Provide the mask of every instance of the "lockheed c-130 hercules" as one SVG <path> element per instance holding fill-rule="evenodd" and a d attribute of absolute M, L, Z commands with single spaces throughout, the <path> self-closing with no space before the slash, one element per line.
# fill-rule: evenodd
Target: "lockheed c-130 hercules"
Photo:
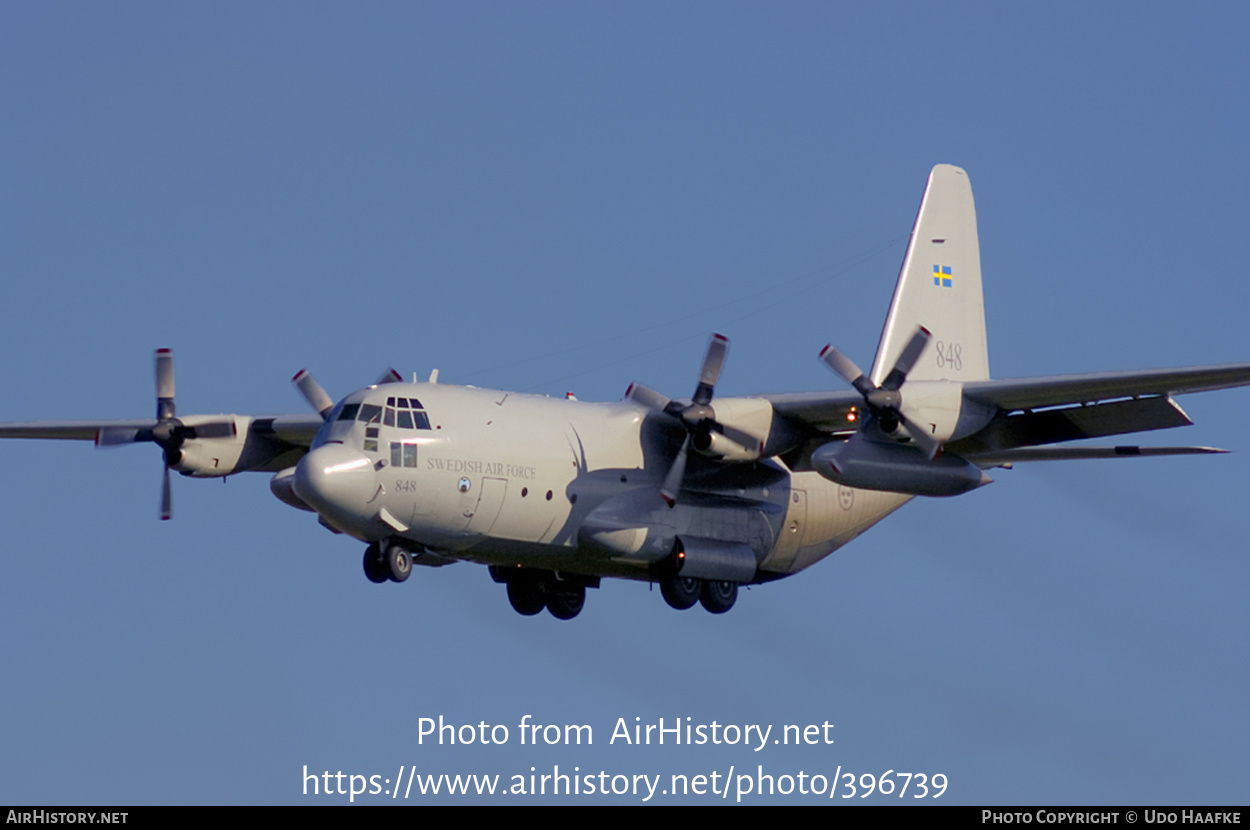
<path fill-rule="evenodd" d="M 975 211 L 967 174 L 956 166 L 938 165 L 930 174 L 870 373 L 864 373 L 837 349 L 826 345 L 820 358 L 853 388 L 847 391 L 714 398 L 729 341 L 713 334 L 691 400 L 677 400 L 635 382 L 619 403 L 592 403 L 437 383 L 405 383 L 395 371 L 335 403 L 306 371 L 293 379 L 316 416 L 176 415 L 172 353 L 156 352 L 156 419 L 131 420 L 0 424 L 0 437 L 94 440 L 100 447 L 151 441 L 164 451 L 161 517 L 170 517 L 170 469 L 192 477 L 221 477 L 247 471 L 272 473 L 271 492 L 288 505 L 317 514 L 322 525 L 365 543 L 364 574 L 374 582 L 404 582 L 415 565 L 440 566 L 460 561 L 484 563 L 520 614 L 549 613 L 566 620 L 581 612 L 587 589 L 606 577 L 656 582 L 669 606 L 722 613 L 734 606 L 740 586 L 763 583 L 804 571 L 917 496 L 955 496 L 991 482 L 986 470 L 1029 461 L 1221 452 L 1207 447 L 1055 446 L 1068 441 L 1182 426 L 1192 423 L 1171 396 L 1250 384 L 1250 364 L 1001 380 L 990 380 Z"/>

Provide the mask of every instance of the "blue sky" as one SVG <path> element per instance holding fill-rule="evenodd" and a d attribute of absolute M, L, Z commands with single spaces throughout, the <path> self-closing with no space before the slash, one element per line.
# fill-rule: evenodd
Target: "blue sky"
<path fill-rule="evenodd" d="M 940 161 L 967 168 L 977 200 L 992 368 L 995 378 L 1246 361 L 1243 230 L 1247 223 L 1246 11 L 1230 5 L 813 4 L 67 4 L 10 5 L 0 12 L 1 180 L 0 420 L 149 416 L 153 348 L 176 350 L 179 412 L 303 412 L 288 379 L 305 366 L 337 397 L 371 381 L 386 367 L 483 386 L 614 401 L 635 378 L 674 395 L 690 394 L 709 332 L 732 338 L 718 395 L 839 388 L 815 356 L 829 340 L 868 365 L 927 174 Z M 950 803 L 1244 803 L 1248 654 L 1245 390 L 1181 398 L 1196 427 L 1142 442 L 1224 445 L 1232 456 L 1022 466 L 958 500 L 919 500 L 806 573 L 747 591 L 727 616 L 674 612 L 642 584 L 604 583 L 575 622 L 518 618 L 483 568 L 465 564 L 417 573 L 405 585 L 372 586 L 360 572 L 360 548 L 272 498 L 263 474 L 217 482 L 174 481 L 175 521 L 157 522 L 160 455 L 148 446 L 99 452 L 78 443 L 5 442 L 0 569 L 0 801 L 11 803 L 339 803 L 303 795 L 302 768 L 389 776 L 403 764 L 434 773 L 588 772 L 707 775 L 762 766 L 771 774 L 945 773 Z M 745 724 L 835 723 L 835 744 L 807 747 L 627 747 L 607 742 L 617 718 Z M 506 746 L 432 747 L 418 742 L 418 718 L 511 726 Z M 535 722 L 593 726 L 592 747 L 522 748 L 515 727 L 526 714 Z"/>

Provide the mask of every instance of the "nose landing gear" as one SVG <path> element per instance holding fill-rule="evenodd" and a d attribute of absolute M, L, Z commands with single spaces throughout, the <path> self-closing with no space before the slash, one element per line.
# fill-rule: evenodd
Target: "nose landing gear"
<path fill-rule="evenodd" d="M 364 573 L 371 582 L 379 584 L 388 581 L 403 582 L 410 576 L 413 565 L 411 553 L 401 545 L 391 544 L 384 548 L 379 542 L 369 544 L 364 554 L 363 563 Z"/>

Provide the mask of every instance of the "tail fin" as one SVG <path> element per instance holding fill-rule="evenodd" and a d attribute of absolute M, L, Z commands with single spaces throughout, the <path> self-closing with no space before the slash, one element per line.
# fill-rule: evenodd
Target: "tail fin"
<path fill-rule="evenodd" d="M 931 344 L 908 376 L 909 380 L 944 380 L 973 381 L 990 379 L 975 210 L 969 178 L 963 169 L 947 164 L 933 167 L 917 216 L 872 368 L 871 381 L 879 385 L 885 378 L 919 325 L 933 333 Z"/>

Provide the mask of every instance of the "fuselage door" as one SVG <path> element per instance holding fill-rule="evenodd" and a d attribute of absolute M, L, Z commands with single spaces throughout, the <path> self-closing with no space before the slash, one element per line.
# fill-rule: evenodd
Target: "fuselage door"
<path fill-rule="evenodd" d="M 477 500 L 467 499 L 464 511 L 465 521 L 464 530 L 474 534 L 485 534 L 489 533 L 498 517 L 506 494 L 507 479 L 493 477 L 483 477 L 479 480 Z"/>

